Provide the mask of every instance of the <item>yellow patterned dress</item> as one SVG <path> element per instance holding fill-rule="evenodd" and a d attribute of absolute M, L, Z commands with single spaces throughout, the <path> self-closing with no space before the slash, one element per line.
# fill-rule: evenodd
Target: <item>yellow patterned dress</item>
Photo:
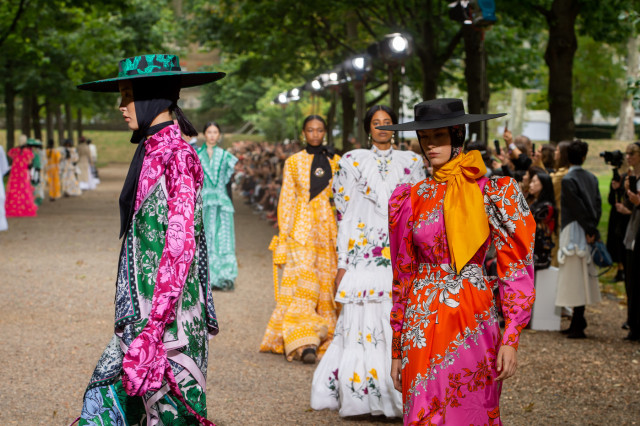
<path fill-rule="evenodd" d="M 289 157 L 285 163 L 282 188 L 278 205 L 278 222 L 280 234 L 274 238 L 269 248 L 273 251 L 274 265 L 284 265 L 282 282 L 278 285 L 275 267 L 274 274 L 276 305 L 269 322 L 260 347 L 260 352 L 286 353 L 288 360 L 292 359 L 296 349 L 308 345 L 316 345 L 319 357 L 325 352 L 331 341 L 336 323 L 336 311 L 333 290 L 337 266 L 336 244 L 337 228 L 335 216 L 330 203 L 331 183 L 318 195 L 309 202 L 311 165 L 314 156 L 303 150 Z M 330 161 L 332 172 L 336 171 L 340 157 L 336 154 Z"/>

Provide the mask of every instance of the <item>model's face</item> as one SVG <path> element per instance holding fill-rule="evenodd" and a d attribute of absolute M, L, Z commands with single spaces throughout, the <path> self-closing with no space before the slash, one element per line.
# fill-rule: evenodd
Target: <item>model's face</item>
<path fill-rule="evenodd" d="M 387 130 L 379 130 L 375 128 L 378 126 L 384 126 L 393 125 L 392 120 L 389 114 L 383 110 L 379 110 L 373 115 L 370 126 L 370 131 L 371 137 L 374 143 L 381 144 L 389 144 L 393 135 L 393 131 Z"/>
<path fill-rule="evenodd" d="M 205 132 L 206 144 L 210 146 L 216 146 L 220 137 L 220 132 L 218 128 L 214 125 L 212 125 L 207 128 Z"/>
<path fill-rule="evenodd" d="M 542 189 L 542 185 L 540 180 L 538 176 L 534 175 L 530 180 L 529 187 L 529 194 L 534 196 L 537 197 L 540 193 Z"/>
<path fill-rule="evenodd" d="M 639 165 L 640 167 L 640 149 L 639 149 L 634 145 L 632 146 L 627 148 L 626 151 L 626 159 L 629 165 L 630 166 L 634 168 L 634 170 L 638 168 Z"/>
<path fill-rule="evenodd" d="M 312 146 L 318 146 L 322 144 L 326 131 L 324 124 L 319 120 L 311 120 L 307 122 L 303 130 L 304 135 L 308 144 Z"/>
<path fill-rule="evenodd" d="M 121 96 L 121 102 L 119 108 L 123 115 L 124 120 L 128 125 L 129 129 L 134 131 L 139 129 L 137 121 L 133 97 L 133 90 L 131 81 L 123 81 L 119 83 L 119 87 Z"/>
<path fill-rule="evenodd" d="M 451 140 L 448 128 L 421 130 L 416 131 L 423 149 L 429 162 L 434 169 L 438 169 L 450 160 L 452 151 Z"/>

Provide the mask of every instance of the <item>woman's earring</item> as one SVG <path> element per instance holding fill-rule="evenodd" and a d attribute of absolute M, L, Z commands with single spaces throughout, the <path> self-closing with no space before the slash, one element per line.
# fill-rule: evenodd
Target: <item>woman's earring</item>
<path fill-rule="evenodd" d="M 395 137 L 393 134 L 391 140 L 391 145 L 395 145 Z"/>
<path fill-rule="evenodd" d="M 327 141 L 326 134 L 323 138 L 323 140 L 322 145 L 325 146 L 326 146 L 328 142 Z"/>
<path fill-rule="evenodd" d="M 306 144 L 307 142 L 306 136 L 303 132 L 302 137 L 302 142 Z"/>
<path fill-rule="evenodd" d="M 370 133 L 368 136 L 368 147 L 370 148 L 372 145 L 372 137 Z"/>

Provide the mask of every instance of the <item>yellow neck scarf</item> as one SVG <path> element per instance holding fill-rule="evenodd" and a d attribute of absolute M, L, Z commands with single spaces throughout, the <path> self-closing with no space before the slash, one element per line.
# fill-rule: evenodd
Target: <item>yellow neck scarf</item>
<path fill-rule="evenodd" d="M 467 263 L 484 243 L 489 235 L 489 225 L 484 206 L 483 196 L 476 180 L 486 174 L 486 168 L 479 151 L 473 150 L 466 154 L 459 155 L 434 172 L 433 176 L 436 181 L 440 182 L 447 181 L 447 187 L 444 199 L 444 219 L 451 260 L 458 274 Z"/>

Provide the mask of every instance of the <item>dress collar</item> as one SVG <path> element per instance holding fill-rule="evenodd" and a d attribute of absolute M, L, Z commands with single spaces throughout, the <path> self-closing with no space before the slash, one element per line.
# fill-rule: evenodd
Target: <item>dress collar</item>
<path fill-rule="evenodd" d="M 375 145 L 372 145 L 371 150 L 376 156 L 387 157 L 391 156 L 393 151 L 393 146 L 392 146 L 387 150 L 382 150 L 378 149 Z"/>

